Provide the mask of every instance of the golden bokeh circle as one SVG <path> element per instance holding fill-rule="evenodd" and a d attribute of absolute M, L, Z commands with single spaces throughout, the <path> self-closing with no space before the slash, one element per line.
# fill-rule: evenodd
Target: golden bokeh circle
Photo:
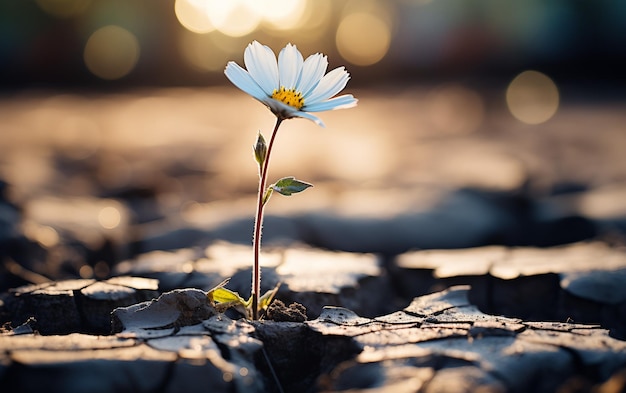
<path fill-rule="evenodd" d="M 340 23 L 336 33 L 336 46 L 341 56 L 347 61 L 353 64 L 361 66 L 367 66 L 372 65 L 380 61 L 386 54 L 389 49 L 391 41 L 391 30 L 387 23 L 376 15 L 366 12 L 353 12 L 344 17 Z"/>
<path fill-rule="evenodd" d="M 140 46 L 136 37 L 129 31 L 119 26 L 114 25 L 110 25 L 101 28 L 94 32 L 89 38 L 84 49 L 84 61 L 89 71 L 100 78 L 107 80 L 112 80 L 119 79 L 129 74 L 134 68 L 138 62 L 140 51 Z"/>
<path fill-rule="evenodd" d="M 559 93 L 558 88 L 554 81 L 546 75 L 540 72 L 532 70 L 528 70 L 521 73 L 514 78 L 510 83 L 506 91 L 506 101 L 510 112 L 515 118 L 524 123 L 533 125 L 544 123 L 554 116 L 559 107 Z"/>

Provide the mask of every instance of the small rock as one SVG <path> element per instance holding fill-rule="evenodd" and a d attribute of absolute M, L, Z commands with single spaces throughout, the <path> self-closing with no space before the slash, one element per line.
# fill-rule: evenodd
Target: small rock
<path fill-rule="evenodd" d="M 205 292 L 195 289 L 168 291 L 154 300 L 116 309 L 112 311 L 114 332 L 126 331 L 131 332 L 137 337 L 153 336 L 150 332 L 155 330 L 178 329 L 184 326 L 194 325 L 218 313 L 215 308 L 210 305 Z"/>

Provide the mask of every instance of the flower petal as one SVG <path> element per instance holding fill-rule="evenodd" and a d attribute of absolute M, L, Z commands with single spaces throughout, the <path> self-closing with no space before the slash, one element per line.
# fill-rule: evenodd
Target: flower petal
<path fill-rule="evenodd" d="M 234 62 L 228 62 L 224 72 L 228 79 L 237 87 L 264 104 L 280 119 L 303 118 L 308 119 L 323 127 L 323 123 L 317 116 L 308 112 L 315 112 L 354 107 L 358 101 L 350 94 L 335 97 L 346 85 L 351 76 L 343 67 L 339 67 L 324 75 L 328 66 L 328 61 L 326 56 L 319 53 L 309 56 L 305 61 L 295 45 L 289 43 L 282 49 L 277 58 L 269 47 L 254 41 L 246 47 L 244 54 L 244 63 L 246 70 Z M 299 109 L 271 97 L 273 92 L 282 86 L 288 89 L 293 89 L 304 98 L 304 106 Z"/>
<path fill-rule="evenodd" d="M 326 110 L 344 109 L 356 106 L 358 100 L 354 98 L 351 94 L 348 94 L 333 98 L 329 100 L 315 103 L 311 105 L 306 105 L 302 108 L 304 111 L 315 112 L 328 111 Z"/>
<path fill-rule="evenodd" d="M 325 125 L 322 120 L 318 117 L 309 113 L 301 111 L 297 111 L 297 112 L 293 114 L 293 117 L 298 117 L 310 120 L 314 122 L 318 125 L 325 128 Z"/>
<path fill-rule="evenodd" d="M 346 85 L 350 77 L 348 73 L 343 66 L 331 71 L 322 78 L 319 83 L 308 96 L 304 97 L 305 101 L 305 105 L 309 104 L 310 105 L 327 99 L 332 97 L 341 91 Z"/>
<path fill-rule="evenodd" d="M 279 54 L 278 60 L 279 80 L 280 86 L 289 89 L 295 88 L 301 73 L 303 62 L 303 55 L 297 50 L 296 46 L 289 43 L 283 48 Z"/>
<path fill-rule="evenodd" d="M 260 100 L 268 96 L 247 71 L 233 61 L 230 61 L 225 68 L 224 72 L 228 79 L 237 87 L 248 94 L 257 99 Z"/>
<path fill-rule="evenodd" d="M 319 53 L 310 56 L 304 61 L 297 89 L 299 91 L 305 96 L 310 93 L 313 88 L 315 88 L 325 73 L 328 65 L 328 61 L 326 56 Z"/>
<path fill-rule="evenodd" d="M 278 68 L 275 55 L 271 49 L 267 46 L 263 45 L 256 41 L 253 41 L 246 49 L 244 53 L 244 62 L 248 72 L 259 86 L 262 88 L 266 95 L 271 95 L 274 89 L 279 88 L 279 79 Z"/>
<path fill-rule="evenodd" d="M 299 110 L 289 105 L 287 105 L 280 101 L 268 97 L 260 101 L 262 101 L 277 117 L 284 119 L 290 119 L 296 117 L 305 118 L 313 121 L 320 126 L 325 127 L 324 123 L 316 116 Z"/>

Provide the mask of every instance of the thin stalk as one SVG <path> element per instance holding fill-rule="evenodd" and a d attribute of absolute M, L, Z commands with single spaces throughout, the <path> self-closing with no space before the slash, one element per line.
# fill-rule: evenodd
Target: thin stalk
<path fill-rule="evenodd" d="M 253 246 L 254 258 L 254 264 L 252 274 L 252 319 L 257 321 L 259 316 L 258 309 L 260 290 L 260 280 L 261 276 L 260 259 L 260 249 L 264 207 L 264 197 L 266 189 L 267 175 L 271 152 L 278 129 L 283 119 L 278 117 L 267 149 L 267 151 L 264 162 L 261 167 L 258 194 L 257 207 L 254 226 Z"/>

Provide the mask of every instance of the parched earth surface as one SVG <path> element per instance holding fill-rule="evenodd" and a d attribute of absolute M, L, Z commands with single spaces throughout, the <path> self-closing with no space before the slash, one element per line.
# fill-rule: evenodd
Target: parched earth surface
<path fill-rule="evenodd" d="M 594 103 L 564 95 L 557 115 L 544 125 L 522 125 L 505 112 L 498 94 L 479 92 L 482 106 L 469 113 L 456 85 L 353 92 L 360 100 L 358 108 L 323 114 L 326 130 L 300 120 L 283 123 L 269 175 L 274 178 L 293 175 L 316 186 L 293 198 L 272 197 L 265 220 L 262 289 L 280 288 L 267 319 L 249 322 L 232 310 L 220 314 L 207 300 L 206 292 L 230 277 L 227 287 L 244 295 L 250 292 L 251 234 L 257 172 L 250 148 L 259 129 L 269 135 L 272 116 L 253 100 L 226 89 L 165 89 L 103 95 L 32 92 L 3 97 L 0 107 L 0 194 L 0 323 L 0 386 L 9 391 L 39 392 L 179 391 L 252 392 L 472 392 L 618 392 L 626 390 L 626 225 L 626 113 L 621 100 Z"/>

